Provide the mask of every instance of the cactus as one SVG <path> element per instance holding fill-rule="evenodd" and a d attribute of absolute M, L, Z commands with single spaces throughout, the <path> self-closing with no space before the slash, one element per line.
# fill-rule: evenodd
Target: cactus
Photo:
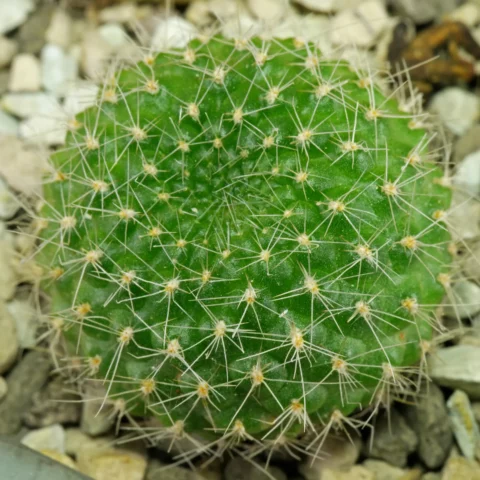
<path fill-rule="evenodd" d="M 157 438 L 177 438 L 199 434 L 210 440 L 208 449 L 233 447 L 246 439 L 260 451 L 267 441 L 276 444 L 309 433 L 304 450 L 316 455 L 328 429 L 365 425 L 349 414 L 367 408 L 375 412 L 391 393 L 405 394 L 416 388 L 408 373 L 419 369 L 435 328 L 434 311 L 450 282 L 449 233 L 443 220 L 451 199 L 432 151 L 427 119 L 417 107 L 401 102 L 381 82 L 380 74 L 360 70 L 345 61 L 326 58 L 314 45 L 300 40 L 228 39 L 218 36 L 191 42 L 186 49 L 146 55 L 139 63 L 116 71 L 103 86 L 96 105 L 70 120 L 66 146 L 52 156 L 53 172 L 46 183 L 44 201 L 35 224 L 42 240 L 37 257 L 45 272 L 44 287 L 51 300 L 51 322 L 57 344 L 63 337 L 68 355 L 77 362 L 78 378 L 94 378 L 106 385 L 104 402 L 127 414 L 157 417 Z"/>

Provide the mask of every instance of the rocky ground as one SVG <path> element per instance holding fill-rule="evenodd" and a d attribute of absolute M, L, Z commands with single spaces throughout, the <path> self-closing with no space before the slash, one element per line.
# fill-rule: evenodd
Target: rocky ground
<path fill-rule="evenodd" d="M 399 21 L 406 21 L 413 34 L 448 18 L 463 22 L 476 40 L 480 41 L 480 0 L 297 0 L 291 4 L 280 0 L 181 0 L 176 10 L 159 2 L 136 4 L 99 1 L 99 8 L 84 0 L 0 0 L 0 436 L 22 443 L 96 479 L 145 480 L 218 480 L 265 479 L 269 477 L 241 458 L 226 459 L 196 472 L 177 466 L 162 470 L 167 458 L 161 447 L 147 449 L 143 443 L 118 445 L 114 437 L 116 418 L 109 412 L 97 413 L 96 403 L 80 400 L 73 387 L 53 371 L 53 366 L 36 333 L 41 320 L 36 304 L 35 265 L 23 253 L 31 250 L 33 241 L 15 234 L 19 220 L 41 186 L 41 176 L 49 152 L 64 142 L 67 120 L 93 102 L 98 88 L 94 84 L 104 74 L 108 58 L 115 56 L 130 60 L 146 49 L 158 50 L 167 46 L 183 47 L 190 38 L 215 26 L 227 35 L 235 36 L 237 31 L 269 31 L 275 35 L 311 37 L 326 49 L 344 47 L 347 53 L 361 51 L 373 66 L 384 69 L 392 34 Z M 480 94 L 474 82 L 434 90 L 427 106 L 445 128 L 455 206 L 447 219 L 459 248 L 458 282 L 447 293 L 443 312 L 445 325 L 450 329 L 449 342 L 436 346 L 430 358 L 428 394 L 419 398 L 416 405 L 393 405 L 389 415 L 376 418 L 374 437 L 329 438 L 326 443 L 327 459 L 313 463 L 279 459 L 269 470 L 270 478 L 317 480 L 480 480 L 480 131 Z"/>

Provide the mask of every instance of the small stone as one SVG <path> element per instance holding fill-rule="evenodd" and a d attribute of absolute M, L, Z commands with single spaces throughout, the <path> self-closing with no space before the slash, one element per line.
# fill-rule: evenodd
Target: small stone
<path fill-rule="evenodd" d="M 98 28 L 98 31 L 101 36 L 113 49 L 117 50 L 130 43 L 130 39 L 127 33 L 124 28 L 120 24 L 116 23 L 108 23 Z"/>
<path fill-rule="evenodd" d="M 0 69 L 5 67 L 9 65 L 11 61 L 16 54 L 18 50 L 18 46 L 16 42 L 10 39 L 0 35 Z"/>
<path fill-rule="evenodd" d="M 79 422 L 81 405 L 79 396 L 68 389 L 62 377 L 57 376 L 42 389 L 34 394 L 32 398 L 32 406 L 28 409 L 23 416 L 23 420 L 26 425 L 31 428 L 45 427 L 57 424 L 75 424 Z"/>
<path fill-rule="evenodd" d="M 389 25 L 389 18 L 383 2 L 380 0 L 370 0 L 362 3 L 354 9 L 345 10 L 337 14 L 332 20 L 331 33 L 331 39 L 334 44 L 347 47 L 356 46 L 363 47 L 367 47 L 371 46 L 382 32 Z"/>
<path fill-rule="evenodd" d="M 28 196 L 40 193 L 43 177 L 48 165 L 46 157 L 41 150 L 28 148 L 22 141 L 15 137 L 11 136 L 4 136 L 0 138 L 0 174 L 14 190 Z M 3 284 L 1 279 L 3 267 L 0 270 L 0 298 L 11 298 L 2 296 L 2 292 L 1 287 Z M 0 250 L 0 264 L 3 266 L 2 258 L 3 246 Z"/>
<path fill-rule="evenodd" d="M 72 38 L 72 20 L 66 11 L 61 8 L 57 8 L 53 14 L 48 28 L 45 33 L 45 38 L 46 42 L 66 49 L 70 46 Z"/>
<path fill-rule="evenodd" d="M 441 480 L 441 475 L 440 473 L 428 472 L 421 477 L 421 480 Z"/>
<path fill-rule="evenodd" d="M 20 137 L 24 139 L 29 143 L 33 145 L 54 146 L 64 145 L 67 131 L 67 120 L 66 115 L 62 108 L 58 105 L 52 104 L 50 108 L 46 111 L 32 116 L 20 123 L 19 133 Z"/>
<path fill-rule="evenodd" d="M 170 48 L 184 48 L 197 34 L 196 28 L 189 22 L 180 17 L 172 16 L 159 22 L 155 31 L 151 42 L 151 46 L 154 51 L 161 51 Z"/>
<path fill-rule="evenodd" d="M 69 87 L 73 85 L 77 78 L 78 72 L 78 64 L 77 60 L 74 56 L 64 52 L 62 48 L 56 45 L 48 44 L 43 47 L 41 54 L 42 74 L 42 82 L 45 89 L 58 97 L 63 96 Z"/>
<path fill-rule="evenodd" d="M 198 0 L 189 4 L 185 13 L 186 20 L 190 22 L 194 25 L 198 27 L 205 27 L 213 23 L 215 19 L 215 17 L 210 7 L 210 4 L 208 0 Z"/>
<path fill-rule="evenodd" d="M 449 458 L 443 470 L 441 480 L 480 480 L 480 465 L 478 462 L 466 459 L 466 458 L 458 456 L 454 456 Z"/>
<path fill-rule="evenodd" d="M 357 436 L 352 436 L 351 440 L 345 436 L 337 435 L 329 435 L 326 439 L 322 447 L 319 457 L 313 460 L 307 457 L 299 467 L 300 473 L 304 476 L 306 480 L 319 480 L 324 469 L 328 468 L 332 470 L 346 470 L 354 465 L 359 458 L 361 446 L 361 439 Z"/>
<path fill-rule="evenodd" d="M 102 9 L 99 13 L 99 18 L 100 22 L 104 23 L 108 23 L 112 22 L 117 23 L 127 24 L 137 17 L 137 6 L 133 3 L 122 3 L 124 4 L 115 5 Z"/>
<path fill-rule="evenodd" d="M 41 73 L 40 64 L 37 58 L 31 54 L 23 53 L 25 54 L 20 54 L 14 57 L 10 71 L 9 90 L 12 92 L 35 92 L 41 89 Z"/>
<path fill-rule="evenodd" d="M 480 425 L 480 402 L 474 402 L 472 405 L 472 410 L 477 423 Z"/>
<path fill-rule="evenodd" d="M 323 13 L 327 13 L 332 12 L 337 10 L 336 6 L 337 0 L 296 0 L 296 3 L 304 7 L 313 11 Z"/>
<path fill-rule="evenodd" d="M 463 135 L 455 142 L 453 153 L 454 157 L 454 164 L 458 164 L 469 155 L 480 150 L 480 124 L 475 124 Z"/>
<path fill-rule="evenodd" d="M 478 23 L 480 16 L 479 7 L 471 2 L 467 2 L 445 16 L 445 20 L 452 21 L 457 21 L 461 22 L 470 27 L 474 26 Z"/>
<path fill-rule="evenodd" d="M 24 436 L 21 441 L 22 444 L 36 451 L 49 450 L 57 452 L 61 454 L 65 454 L 65 432 L 62 426 L 58 424 L 55 424 L 47 427 L 31 431 Z"/>
<path fill-rule="evenodd" d="M 28 298 L 16 298 L 7 303 L 7 308 L 14 319 L 16 324 L 17 336 L 20 348 L 34 348 L 37 344 L 38 314 L 31 302 Z"/>
<path fill-rule="evenodd" d="M 478 118 L 479 112 L 479 99 L 475 94 L 463 89 L 459 87 L 448 87 L 435 94 L 432 99 L 430 105 L 431 112 L 437 114 L 442 123 L 453 133 L 457 135 L 462 135 L 471 127 Z"/>
<path fill-rule="evenodd" d="M 395 12 L 403 16 L 409 17 L 417 24 L 424 24 L 441 17 L 444 13 L 453 11 L 458 5 L 458 0 L 390 0 Z"/>
<path fill-rule="evenodd" d="M 16 28 L 25 22 L 28 15 L 34 8 L 35 4 L 33 0 L 16 0 L 14 1 L 4 1 L 0 2 L 0 34 L 6 33 Z"/>
<path fill-rule="evenodd" d="M 276 467 L 268 467 L 268 474 L 261 470 L 263 467 L 259 464 L 256 466 L 240 457 L 233 457 L 227 464 L 225 468 L 224 475 L 225 480 L 242 480 L 246 479 L 253 480 L 265 480 L 274 478 L 276 480 L 287 480 L 286 474 Z M 157 477 L 159 480 L 164 477 Z M 191 477 L 187 477 L 185 480 L 189 479 Z"/>
<path fill-rule="evenodd" d="M 451 292 L 446 301 L 449 303 L 443 307 L 443 313 L 451 318 L 462 319 L 472 318 L 476 313 L 480 312 L 480 287 L 474 283 L 463 279 L 461 279 L 452 286 Z"/>
<path fill-rule="evenodd" d="M 478 425 L 475 420 L 468 396 L 462 390 L 456 390 L 450 397 L 447 404 L 454 434 L 461 451 L 467 459 L 474 460 L 476 453 L 476 449 L 480 444 L 480 431 Z"/>
<path fill-rule="evenodd" d="M 0 403 L 6 395 L 8 391 L 8 385 L 5 379 L 5 378 L 0 376 Z"/>
<path fill-rule="evenodd" d="M 277 21 L 283 18 L 287 14 L 289 5 L 287 0 L 264 0 L 260 1 L 256 0 L 248 0 L 248 6 L 251 11 L 255 17 L 261 20 L 266 21 Z"/>
<path fill-rule="evenodd" d="M 96 480 L 143 480 L 147 466 L 147 461 L 145 457 L 137 453 L 126 450 L 114 449 L 100 449 L 96 450 L 90 449 L 84 449 L 79 452 L 77 460 L 78 469 L 83 473 L 92 477 Z"/>
<path fill-rule="evenodd" d="M 0 135 L 11 135 L 15 136 L 18 134 L 19 124 L 17 120 L 0 109 Z"/>
<path fill-rule="evenodd" d="M 105 396 L 105 390 L 102 385 L 97 382 L 86 382 L 84 386 L 84 394 L 85 400 L 82 406 L 81 422 L 80 427 L 83 432 L 93 437 L 107 433 L 115 425 L 116 418 L 111 409 L 108 405 L 102 408 L 103 400 Z"/>
<path fill-rule="evenodd" d="M 8 371 L 15 361 L 17 357 L 19 348 L 17 337 L 15 322 L 13 318 L 10 314 L 5 304 L 1 302 L 0 307 L 0 333 L 1 331 L 0 340 L 0 374 Z"/>
<path fill-rule="evenodd" d="M 128 62 L 140 60 L 141 49 L 131 41 L 125 33 L 124 29 L 119 25 L 110 24 L 103 26 L 96 30 L 91 30 L 86 32 L 82 42 L 79 56 L 82 70 L 89 79 L 96 80 L 102 80 L 107 70 L 110 60 L 116 57 L 124 60 Z"/>
<path fill-rule="evenodd" d="M 419 443 L 416 434 L 408 425 L 406 421 L 399 412 L 395 410 L 391 410 L 390 412 L 379 415 L 374 432 L 372 432 L 373 438 L 366 444 L 372 447 L 365 446 L 365 454 L 370 457 L 378 458 L 384 460 L 394 466 L 403 467 L 406 465 L 408 455 L 414 451 Z"/>
<path fill-rule="evenodd" d="M 20 118 L 27 118 L 37 114 L 43 114 L 59 107 L 58 103 L 53 95 L 42 92 L 37 92 L 33 93 L 10 93 L 5 95 L 2 100 L 2 107 L 8 112 Z"/>
<path fill-rule="evenodd" d="M 417 450 L 420 458 L 428 468 L 433 469 L 441 467 L 445 461 L 451 449 L 453 441 L 452 429 L 449 421 L 448 414 L 443 393 L 435 384 L 422 385 L 422 389 L 416 400 L 414 405 L 406 407 L 403 412 L 408 425 L 414 430 L 418 438 L 419 442 Z"/>
<path fill-rule="evenodd" d="M 0 95 L 2 95 L 8 91 L 8 85 L 10 77 L 10 72 L 7 70 L 1 70 L 0 73 Z"/>
<path fill-rule="evenodd" d="M 45 32 L 50 24 L 53 13 L 55 9 L 53 2 L 42 2 L 35 11 L 20 28 L 17 38 L 20 46 L 20 51 L 32 54 L 38 54 L 45 43 Z"/>
<path fill-rule="evenodd" d="M 46 456 L 72 469 L 77 470 L 77 467 L 74 461 L 68 455 L 62 454 L 53 450 L 49 450 L 45 449 L 40 451 L 41 454 Z"/>
<path fill-rule="evenodd" d="M 407 480 L 407 474 L 411 476 L 408 477 L 409 480 L 413 480 L 414 477 L 410 474 L 414 471 L 407 471 L 403 469 L 390 465 L 383 461 L 368 459 L 361 465 L 364 467 L 370 472 L 373 473 L 375 480 Z M 417 478 L 420 478 L 421 473 L 419 473 Z"/>
<path fill-rule="evenodd" d="M 13 434 L 19 431 L 21 427 L 21 416 L 30 406 L 33 394 L 39 390 L 45 383 L 49 375 L 51 367 L 50 359 L 48 355 L 41 352 L 31 351 L 25 355 L 17 365 L 12 370 L 9 375 L 7 380 L 8 386 L 8 392 L 6 396 L 0 404 L 0 434 Z"/>
<path fill-rule="evenodd" d="M 15 251 L 11 236 L 7 233 L 4 222 L 0 222 L 0 266 L 1 264 L 0 273 L 0 305 L 3 305 L 4 302 L 11 299 L 15 293 L 17 282 L 15 267 Z M 0 162 L 0 175 L 1 173 L 1 160 Z M 0 160 L 1 158 L 1 151 L 0 153 Z"/>
<path fill-rule="evenodd" d="M 210 480 L 201 474 L 185 468 L 167 465 L 165 465 L 154 459 L 154 460 L 150 462 L 146 475 L 145 480 Z M 242 478 L 250 480 L 250 478 L 246 476 Z M 229 480 L 226 476 L 224 480 Z"/>
<path fill-rule="evenodd" d="M 81 451 L 90 449 L 97 450 L 111 448 L 111 445 L 114 440 L 114 437 L 104 437 L 93 439 L 84 433 L 78 428 L 68 428 L 64 430 L 66 435 L 65 440 L 65 450 L 67 454 L 76 457 L 79 455 Z"/>
<path fill-rule="evenodd" d="M 6 183 L 0 178 L 0 220 L 6 220 L 10 219 L 14 216 L 21 206 L 17 198 L 11 191 Z M 0 123 L 1 121 L 1 114 L 0 116 Z"/>
<path fill-rule="evenodd" d="M 452 236 L 455 241 L 459 241 L 476 238 L 480 236 L 480 202 L 476 201 L 468 192 L 464 192 L 461 188 L 456 188 L 453 193 L 452 202 L 451 206 L 448 212 L 448 222 Z"/>
<path fill-rule="evenodd" d="M 473 196 L 477 196 L 480 195 L 480 150 L 478 150 L 464 158 L 456 167 L 453 179 L 454 184 Z"/>
<path fill-rule="evenodd" d="M 347 471 L 339 471 L 328 469 L 324 470 L 322 475 L 321 480 L 376 480 L 375 475 L 363 466 L 355 465 Z"/>
<path fill-rule="evenodd" d="M 429 376 L 439 385 L 455 389 L 463 390 L 466 393 L 473 399 L 480 400 L 480 347 L 469 345 L 457 345 L 439 349 L 428 360 Z"/>

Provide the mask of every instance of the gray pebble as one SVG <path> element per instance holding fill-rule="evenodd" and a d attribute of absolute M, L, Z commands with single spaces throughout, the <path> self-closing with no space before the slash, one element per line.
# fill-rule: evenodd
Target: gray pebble
<path fill-rule="evenodd" d="M 47 380 L 51 366 L 49 356 L 41 352 L 31 351 L 16 365 L 7 378 L 8 392 L 6 396 L 0 404 L 0 434 L 14 434 L 20 430 L 21 426 L 21 418 L 24 411 L 28 409 L 31 403 L 33 395 L 40 390 Z"/>
<path fill-rule="evenodd" d="M 69 390 L 62 378 L 57 376 L 43 388 L 32 396 L 32 406 L 23 414 L 23 421 L 28 427 L 33 428 L 46 427 L 55 424 L 75 424 L 79 422 L 81 405 L 79 401 L 79 396 Z"/>
<path fill-rule="evenodd" d="M 365 451 L 367 456 L 381 459 L 394 466 L 403 467 L 407 464 L 407 456 L 416 449 L 418 442 L 415 432 L 410 428 L 405 420 L 398 411 L 393 409 L 387 414 L 383 414 L 379 416 L 374 426 L 373 439 L 366 444 Z M 371 448 L 368 447 L 371 443 Z"/>
<path fill-rule="evenodd" d="M 235 457 L 229 461 L 225 469 L 224 474 L 225 480 L 243 480 L 247 479 L 252 480 L 271 480 L 272 475 L 277 480 L 287 480 L 286 474 L 276 467 L 268 467 L 269 476 L 263 470 L 264 468 L 262 464 L 258 462 L 258 468 L 253 464 L 239 457 Z"/>
<path fill-rule="evenodd" d="M 418 451 L 419 456 L 426 466 L 432 469 L 439 468 L 445 461 L 451 449 L 453 441 L 452 430 L 443 394 L 439 387 L 434 384 L 429 384 L 428 386 L 424 386 L 414 405 L 407 407 L 404 411 L 405 418 L 408 424 L 416 434 L 419 440 Z"/>

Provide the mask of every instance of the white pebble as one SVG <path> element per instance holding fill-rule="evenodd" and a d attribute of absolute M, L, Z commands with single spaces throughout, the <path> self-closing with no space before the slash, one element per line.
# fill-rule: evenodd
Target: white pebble
<path fill-rule="evenodd" d="M 16 324 L 17 336 L 21 348 L 32 348 L 36 346 L 37 342 L 38 314 L 32 304 L 28 300 L 22 299 L 15 299 L 7 303 L 7 308 L 14 319 Z"/>
<path fill-rule="evenodd" d="M 16 197 L 8 187 L 8 186 L 0 177 L 0 220 L 6 220 L 11 219 L 20 208 L 20 203 Z M 1 116 L 0 119 L 1 122 Z"/>
<path fill-rule="evenodd" d="M 442 122 L 452 132 L 457 135 L 461 135 L 467 131 L 475 122 L 479 115 L 479 99 L 475 94 L 459 87 L 449 87 L 435 94 L 431 101 L 430 108 L 432 112 L 437 114 Z"/>
<path fill-rule="evenodd" d="M 0 135 L 10 135 L 17 136 L 19 128 L 19 124 L 17 120 L 0 109 Z"/>
<path fill-rule="evenodd" d="M 18 47 L 17 43 L 10 39 L 2 36 L 0 36 L 0 68 L 7 66 L 11 61 L 17 52 L 18 51 Z"/>
<path fill-rule="evenodd" d="M 23 53 L 25 54 L 20 54 L 14 57 L 11 68 L 10 73 L 8 89 L 12 92 L 34 92 L 40 90 L 41 86 L 41 69 L 39 60 L 34 55 Z"/>
<path fill-rule="evenodd" d="M 87 81 L 79 82 L 74 86 L 68 89 L 66 93 L 63 106 L 66 113 L 69 118 L 74 116 L 84 111 L 88 108 L 96 104 L 99 91 L 99 87 L 95 84 Z"/>
<path fill-rule="evenodd" d="M 288 10 L 288 0 L 248 0 L 248 5 L 253 15 L 261 20 L 266 21 L 277 21 L 282 18 L 287 14 Z"/>
<path fill-rule="evenodd" d="M 197 34 L 196 28 L 190 23 L 180 17 L 173 16 L 159 22 L 153 36 L 151 46 L 155 51 L 159 51 L 170 48 L 184 48 Z"/>
<path fill-rule="evenodd" d="M 57 45 L 48 44 L 43 47 L 41 54 L 42 70 L 42 82 L 44 87 L 47 91 L 51 92 L 57 96 L 63 96 L 68 88 L 72 86 L 76 81 L 78 73 L 78 61 L 74 56 L 64 52 L 62 48 Z"/>
<path fill-rule="evenodd" d="M 26 446 L 36 451 L 49 450 L 54 451 L 61 454 L 65 454 L 65 429 L 59 424 L 55 424 L 50 426 L 30 431 L 22 438 L 21 443 Z"/>
<path fill-rule="evenodd" d="M 77 456 L 78 467 L 81 472 L 96 479 L 135 480 L 143 480 L 146 472 L 147 462 L 144 456 L 137 453 L 125 450 L 107 449 L 82 449 Z"/>
<path fill-rule="evenodd" d="M 32 12 L 35 7 L 35 0 L 2 0 L 0 3 L 0 34 L 6 33 L 18 27 L 24 23 L 29 13 Z"/>
<path fill-rule="evenodd" d="M 14 93 L 6 94 L 2 99 L 1 105 L 4 110 L 20 118 L 26 118 L 38 114 L 43 114 L 52 110 L 53 109 L 58 108 L 58 103 L 53 95 L 41 92 L 37 92 L 33 93 Z"/>
<path fill-rule="evenodd" d="M 389 24 L 389 18 L 383 2 L 379 0 L 371 0 L 362 3 L 354 9 L 347 9 L 337 14 L 332 20 L 331 35 L 331 39 L 334 44 L 344 46 L 352 46 L 367 47 L 371 46 L 380 34 Z"/>
<path fill-rule="evenodd" d="M 116 23 L 108 23 L 98 28 L 98 31 L 103 39 L 113 48 L 117 50 L 130 42 L 128 35 L 124 28 L 120 24 Z"/>
<path fill-rule="evenodd" d="M 47 43 L 53 44 L 61 47 L 65 49 L 70 46 L 72 38 L 73 24 L 72 20 L 63 8 L 57 8 L 53 14 L 48 28 L 45 33 L 45 39 Z"/>
<path fill-rule="evenodd" d="M 471 194 L 472 196 L 476 196 L 480 195 L 480 150 L 478 150 L 465 157 L 457 166 L 455 174 L 453 178 L 454 184 Z"/>

